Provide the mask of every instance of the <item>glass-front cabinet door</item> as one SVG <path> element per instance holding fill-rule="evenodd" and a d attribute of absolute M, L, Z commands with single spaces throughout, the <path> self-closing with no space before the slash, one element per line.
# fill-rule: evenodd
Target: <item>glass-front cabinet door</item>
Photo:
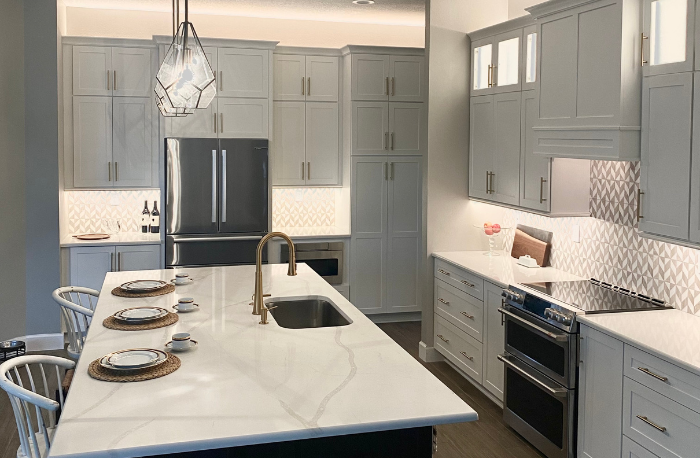
<path fill-rule="evenodd" d="M 472 42 L 472 80 L 471 95 L 481 95 L 493 93 L 493 83 L 492 79 L 493 65 L 494 49 L 492 38 Z"/>
<path fill-rule="evenodd" d="M 496 53 L 494 57 L 494 66 L 492 72 L 492 81 L 495 93 L 512 92 L 521 90 L 521 79 L 522 29 L 518 29 L 513 31 L 497 35 L 494 39 L 494 45 Z"/>
<path fill-rule="evenodd" d="M 695 0 L 644 0 L 644 25 L 640 43 L 642 64 L 645 76 L 693 71 L 695 6 Z"/>
<path fill-rule="evenodd" d="M 527 90 L 536 89 L 537 73 L 537 37 L 536 26 L 532 25 L 523 29 L 523 62 L 522 67 L 523 71 L 522 82 L 522 90 Z"/>

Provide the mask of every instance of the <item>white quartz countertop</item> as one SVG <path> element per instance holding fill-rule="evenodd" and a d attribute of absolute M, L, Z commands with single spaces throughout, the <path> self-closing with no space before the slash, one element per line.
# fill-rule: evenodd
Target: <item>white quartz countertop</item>
<path fill-rule="evenodd" d="M 49 456 L 54 457 L 136 457 L 328 436 L 415 427 L 477 420 L 477 413 L 419 363 L 305 264 L 299 264 L 297 277 L 286 276 L 287 265 L 264 265 L 264 292 L 276 297 L 324 296 L 332 301 L 352 322 L 349 326 L 308 329 L 288 329 L 278 326 L 271 315 L 269 325 L 258 325 L 259 317 L 251 314 L 250 304 L 254 281 L 254 266 L 199 268 L 108 273 Z M 175 332 L 189 332 L 200 345 L 193 351 L 179 354 L 183 364 L 176 372 L 156 380 L 134 383 L 111 383 L 94 380 L 86 373 L 89 362 L 112 351 L 138 347 L 161 348 Z M 192 296 L 201 308 L 196 312 L 181 315 L 178 323 L 167 328 L 135 332 L 108 330 L 100 324 L 106 317 L 124 308 L 148 304 L 169 308 L 183 296 Z M 136 279 L 171 279 L 177 271 L 187 272 L 195 279 L 191 285 L 179 286 L 173 294 L 143 299 L 119 298 L 109 292 L 121 283 Z"/>
<path fill-rule="evenodd" d="M 469 271 L 479 276 L 487 279 L 505 288 L 511 284 L 539 282 L 562 281 L 581 280 L 582 278 L 551 267 L 529 268 L 517 264 L 517 260 L 511 257 L 509 253 L 501 251 L 499 256 L 486 256 L 487 251 L 456 251 L 452 252 L 439 252 L 433 253 L 434 257 L 440 259 Z"/>
<path fill-rule="evenodd" d="M 333 226 L 324 226 L 322 227 L 292 227 L 288 228 L 286 227 L 274 228 L 273 231 L 278 232 L 283 232 L 293 239 L 303 239 L 308 238 L 313 239 L 330 238 L 328 239 L 337 238 L 351 238 L 350 229 L 343 229 Z"/>
<path fill-rule="evenodd" d="M 580 322 L 664 359 L 700 376 L 700 317 L 675 309 L 664 310 L 601 314 L 597 315 L 584 315 L 577 318 Z"/>
<path fill-rule="evenodd" d="M 79 234 L 73 234 L 63 237 L 60 244 L 61 247 L 88 246 L 119 245 L 159 244 L 161 243 L 161 234 L 157 233 L 123 232 L 111 235 L 109 238 L 101 240 L 79 240 L 73 236 Z"/>

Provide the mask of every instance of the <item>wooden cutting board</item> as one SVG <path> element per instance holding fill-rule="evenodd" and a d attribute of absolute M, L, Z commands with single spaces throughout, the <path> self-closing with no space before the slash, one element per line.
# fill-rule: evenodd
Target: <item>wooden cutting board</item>
<path fill-rule="evenodd" d="M 545 241 L 539 239 L 529 235 L 519 228 L 516 228 L 511 254 L 512 257 L 517 259 L 521 256 L 528 255 L 536 260 L 537 264 L 542 267 L 548 266 L 550 250 L 551 245 Z"/>

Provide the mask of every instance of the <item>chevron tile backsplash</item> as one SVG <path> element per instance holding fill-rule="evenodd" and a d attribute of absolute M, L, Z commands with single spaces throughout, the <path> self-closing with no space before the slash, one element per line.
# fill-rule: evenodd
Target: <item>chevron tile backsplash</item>
<path fill-rule="evenodd" d="M 337 192 L 341 191 L 337 188 L 274 188 L 272 195 L 272 228 L 313 227 L 324 227 L 335 226 L 336 222 L 335 205 Z"/>
<path fill-rule="evenodd" d="M 121 219 L 121 232 L 140 232 L 140 217 L 145 201 L 149 202 L 149 209 L 152 210 L 154 201 L 158 201 L 159 208 L 162 212 L 159 189 L 135 189 L 133 190 L 96 190 L 80 191 L 72 190 L 64 192 L 64 211 L 67 218 L 67 228 L 70 233 L 100 232 L 106 230 L 103 226 L 103 219 Z"/>

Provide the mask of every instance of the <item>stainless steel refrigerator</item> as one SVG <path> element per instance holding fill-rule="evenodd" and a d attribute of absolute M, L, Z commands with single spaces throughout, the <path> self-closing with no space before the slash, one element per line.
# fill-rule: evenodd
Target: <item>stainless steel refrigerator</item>
<path fill-rule="evenodd" d="M 165 143 L 165 224 L 166 236 L 165 263 L 167 267 L 254 264 L 257 244 L 269 229 L 268 141 L 256 139 L 216 139 L 166 138 Z"/>

